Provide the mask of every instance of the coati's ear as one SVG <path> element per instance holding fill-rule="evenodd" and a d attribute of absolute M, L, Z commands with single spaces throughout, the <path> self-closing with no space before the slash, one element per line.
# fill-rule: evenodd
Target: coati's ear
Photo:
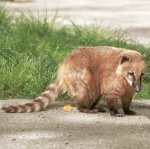
<path fill-rule="evenodd" d="M 130 56 L 126 54 L 122 55 L 121 55 L 119 59 L 119 64 L 123 64 L 123 63 L 131 60 Z"/>

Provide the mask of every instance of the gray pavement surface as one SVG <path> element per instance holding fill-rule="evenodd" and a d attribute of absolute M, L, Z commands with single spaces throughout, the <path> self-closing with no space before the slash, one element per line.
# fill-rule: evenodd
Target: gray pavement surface
<path fill-rule="evenodd" d="M 69 103 L 57 103 L 53 104 L 45 111 L 35 113 L 15 114 L 10 114 L 0 111 L 0 149 L 149 149 L 150 147 L 150 100 L 145 100 L 139 101 L 135 100 L 132 104 L 132 108 L 137 112 L 137 116 L 114 117 L 110 116 L 108 112 L 104 113 L 91 114 L 81 113 L 74 107 L 73 111 L 69 112 L 63 111 L 63 106 Z M 30 102 L 32 100 L 0 100 L 0 106 L 13 104 L 14 105 L 22 103 Z M 109 111 L 105 103 L 102 103 L 106 110 Z M 120 109 L 121 113 L 123 111 Z"/>
<path fill-rule="evenodd" d="M 20 0 L 23 1 L 27 1 L 25 2 L 4 2 L 0 4 L 5 6 L 13 16 L 19 16 L 23 13 L 28 16 L 30 14 L 34 15 L 37 17 L 41 18 L 47 16 L 51 21 L 52 17 L 56 14 L 57 11 L 59 25 L 62 24 L 70 24 L 70 20 L 74 21 L 75 23 L 83 25 L 96 24 L 100 24 L 100 25 L 105 27 L 109 27 L 112 29 L 116 29 L 124 31 L 127 36 L 129 36 L 136 41 L 146 46 L 150 46 L 150 1 L 148 0 Z"/>

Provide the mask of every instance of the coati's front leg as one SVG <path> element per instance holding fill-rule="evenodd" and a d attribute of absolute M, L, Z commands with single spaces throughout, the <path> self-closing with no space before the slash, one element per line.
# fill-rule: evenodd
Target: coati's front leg
<path fill-rule="evenodd" d="M 118 111 L 118 100 L 114 98 L 107 98 L 107 102 L 110 112 L 110 113 L 112 116 L 123 117 L 123 114 L 120 114 Z"/>
<path fill-rule="evenodd" d="M 128 115 L 134 115 L 137 113 L 134 111 L 129 109 L 132 99 L 132 95 L 125 95 L 127 96 L 123 96 L 121 99 L 124 113 Z"/>

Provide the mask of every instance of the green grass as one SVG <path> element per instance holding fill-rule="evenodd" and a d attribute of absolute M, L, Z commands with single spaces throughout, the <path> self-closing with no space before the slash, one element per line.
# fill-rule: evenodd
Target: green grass
<path fill-rule="evenodd" d="M 146 59 L 148 66 L 147 73 L 144 79 L 143 87 L 143 91 L 135 97 L 142 98 L 150 98 L 150 61 L 147 60 L 150 59 L 150 48 L 145 48 L 139 45 L 133 43 L 129 43 L 121 37 L 116 37 L 112 32 L 102 28 L 94 26 L 88 26 L 82 27 L 72 23 L 70 27 L 64 26 L 57 28 L 55 24 L 56 17 L 53 18 L 51 22 L 49 22 L 45 19 L 44 21 L 40 21 L 34 18 L 30 17 L 26 18 L 22 16 L 19 20 L 8 16 L 7 12 L 1 8 L 0 11 L 0 78 L 0 99 L 13 98 L 34 98 L 40 94 L 55 78 L 58 64 L 68 53 L 74 49 L 79 46 L 98 46 L 103 45 L 121 47 L 130 49 L 137 50 L 146 55 Z"/>

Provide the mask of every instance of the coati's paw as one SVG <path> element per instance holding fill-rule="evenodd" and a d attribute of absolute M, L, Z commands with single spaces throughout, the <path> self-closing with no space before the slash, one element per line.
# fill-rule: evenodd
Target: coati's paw
<path fill-rule="evenodd" d="M 110 111 L 111 116 L 122 117 L 124 117 L 124 114 L 120 114 L 119 112 L 115 113 L 112 111 Z"/>
<path fill-rule="evenodd" d="M 125 114 L 130 115 L 136 115 L 136 112 L 132 110 L 127 110 L 129 111 L 125 111 Z"/>
<path fill-rule="evenodd" d="M 89 113 L 94 114 L 99 112 L 99 110 L 98 109 L 94 109 L 82 108 L 78 108 L 80 112 L 87 113 Z"/>
<path fill-rule="evenodd" d="M 102 108 L 104 107 L 98 106 L 97 107 L 89 109 L 90 108 L 78 108 L 80 112 L 87 113 L 96 114 L 94 113 L 102 112 L 106 112 L 105 109 Z"/>

